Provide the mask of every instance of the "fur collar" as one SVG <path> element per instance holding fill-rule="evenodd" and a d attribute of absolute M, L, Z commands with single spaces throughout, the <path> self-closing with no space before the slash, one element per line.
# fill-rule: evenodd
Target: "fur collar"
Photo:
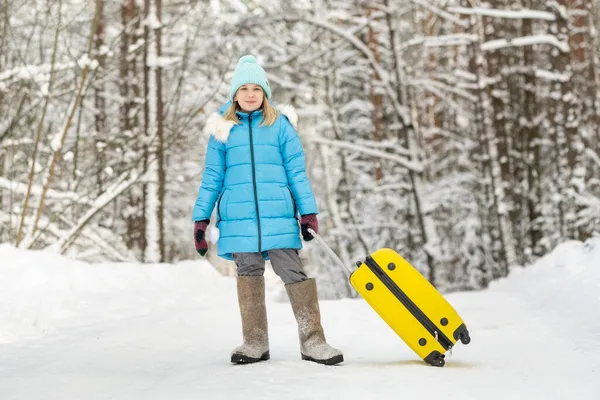
<path fill-rule="evenodd" d="M 234 121 L 225 120 L 219 112 L 213 112 L 208 118 L 203 131 L 206 134 L 214 136 L 216 140 L 226 143 L 231 129 L 234 125 Z M 281 105 L 276 107 L 280 114 L 284 115 L 290 122 L 295 129 L 297 129 L 298 117 L 294 107 L 290 105 Z"/>

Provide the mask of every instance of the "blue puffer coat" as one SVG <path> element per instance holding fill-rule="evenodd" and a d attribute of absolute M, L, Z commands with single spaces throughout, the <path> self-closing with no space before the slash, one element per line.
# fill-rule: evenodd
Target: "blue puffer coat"
<path fill-rule="evenodd" d="M 249 113 L 237 112 L 242 124 L 236 125 L 221 116 L 230 104 L 225 104 L 219 112 L 209 117 L 205 131 L 211 134 L 208 145 L 202 182 L 193 212 L 193 221 L 209 219 L 216 204 L 217 224 L 219 230 L 218 255 L 226 259 L 232 260 L 232 252 L 261 252 L 268 258 L 266 250 L 282 248 L 294 248 L 299 250 L 302 246 L 297 215 L 318 213 L 315 198 L 306 173 L 304 151 L 298 135 L 290 120 L 295 122 L 297 118 L 291 107 L 280 107 L 280 114 L 272 126 L 260 126 L 263 111 L 259 110 Z"/>

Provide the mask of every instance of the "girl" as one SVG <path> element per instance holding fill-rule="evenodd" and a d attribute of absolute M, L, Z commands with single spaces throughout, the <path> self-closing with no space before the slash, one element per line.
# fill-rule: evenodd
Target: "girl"
<path fill-rule="evenodd" d="M 317 206 L 306 172 L 303 148 L 296 130 L 297 116 L 292 107 L 280 107 L 279 112 L 270 104 L 271 90 L 266 73 L 253 56 L 249 55 L 240 58 L 233 75 L 229 102 L 208 118 L 204 132 L 210 134 L 202 182 L 193 212 L 195 245 L 199 254 L 204 256 L 208 249 L 205 234 L 209 219 L 216 204 L 216 224 L 219 228 L 218 253 L 223 258 L 235 261 L 237 268 L 237 291 L 242 322 L 243 344 L 232 351 L 231 362 L 236 364 L 262 361 L 270 359 L 265 298 L 264 272 L 266 259 L 270 259 L 275 272 L 284 282 L 298 326 L 302 359 L 329 365 L 338 364 L 344 360 L 341 352 L 327 344 L 321 324 L 316 282 L 305 275 L 297 250 L 302 248 L 300 230 L 305 241 L 313 239 L 307 228 L 318 231 Z M 299 229 L 297 215 L 301 216 Z"/>

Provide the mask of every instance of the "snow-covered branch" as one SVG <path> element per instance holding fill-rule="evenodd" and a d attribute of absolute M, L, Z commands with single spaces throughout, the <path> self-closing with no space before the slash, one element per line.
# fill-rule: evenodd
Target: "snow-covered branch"
<path fill-rule="evenodd" d="M 476 95 L 474 95 L 467 91 L 456 87 L 456 86 L 447 85 L 441 82 L 433 80 L 427 79 L 422 79 L 420 80 L 414 80 L 409 83 L 413 86 L 425 87 L 423 88 L 433 87 L 437 88 L 446 92 L 452 93 L 456 95 L 464 98 L 472 102 L 476 102 L 478 100 Z"/>
<path fill-rule="evenodd" d="M 542 11 L 525 9 L 517 10 L 504 10 L 487 8 L 477 7 L 472 8 L 456 7 L 451 7 L 447 10 L 452 13 L 466 15 L 475 15 L 511 19 L 536 19 L 550 21 L 555 21 L 556 17 L 553 13 Z"/>
<path fill-rule="evenodd" d="M 541 69 L 536 69 L 535 74 L 536 78 L 537 78 L 549 81 L 566 82 L 570 80 L 572 75 L 570 73 L 564 72 L 563 73 Z"/>
<path fill-rule="evenodd" d="M 442 136 L 447 138 L 452 139 L 470 148 L 474 146 L 474 142 L 470 138 L 462 136 L 456 133 L 441 128 L 435 127 L 428 128 L 423 128 L 423 136 L 427 137 L 435 135 Z"/>
<path fill-rule="evenodd" d="M 15 147 L 31 145 L 35 142 L 32 139 L 28 138 L 24 138 L 22 139 L 11 139 L 0 142 L 0 149 L 4 148 L 4 149 L 12 147 Z M 3 132 L 2 128 L 4 127 L 0 126 L 0 132 Z"/>
<path fill-rule="evenodd" d="M 484 51 L 491 51 L 509 47 L 519 47 L 540 44 L 546 44 L 551 45 L 566 53 L 569 52 L 570 48 L 567 41 L 561 41 L 555 36 L 551 34 L 538 34 L 540 35 L 535 35 L 505 39 L 500 39 L 492 40 L 482 43 L 481 48 Z"/>
<path fill-rule="evenodd" d="M 450 12 L 441 9 L 430 3 L 430 1 L 424 0 L 409 0 L 415 4 L 421 6 L 427 9 L 431 12 L 442 17 L 447 20 L 452 22 L 455 24 L 464 28 L 469 28 L 469 22 L 462 20 L 454 15 Z"/>
<path fill-rule="evenodd" d="M 406 183 L 400 182 L 400 183 L 381 185 L 373 186 L 372 188 L 368 188 L 368 190 L 374 193 L 379 193 L 389 191 L 398 191 L 409 192 L 412 190 L 412 186 Z"/>
<path fill-rule="evenodd" d="M 83 228 L 93 217 L 118 196 L 138 181 L 140 174 L 136 170 L 132 170 L 122 174 L 102 195 L 95 199 L 90 209 L 79 219 L 77 223 L 70 231 L 63 235 L 56 245 L 60 252 L 64 254 L 69 247 L 74 241 Z"/>
<path fill-rule="evenodd" d="M 81 231 L 81 244 L 93 247 L 95 251 L 101 252 L 105 255 L 119 261 L 135 261 L 135 257 L 130 254 L 119 252 L 112 243 L 107 243 L 106 240 L 99 235 L 96 228 L 92 230 Z M 40 222 L 43 228 L 41 231 L 38 231 L 38 235 L 44 238 L 45 241 L 52 242 L 53 238 L 60 238 L 64 235 L 64 231 L 59 228 L 57 224 L 45 217 L 43 217 Z M 0 223 L 13 226 L 18 223 L 18 215 L 6 213 L 0 210 Z M 33 217 L 26 217 L 25 222 L 28 225 L 33 225 Z M 56 247 L 55 242 L 47 248 L 51 249 Z M 24 242 L 25 247 L 29 246 L 29 242 Z M 63 222 L 68 224 L 67 220 Z"/>
<path fill-rule="evenodd" d="M 600 168 L 600 157 L 596 151 L 588 148 L 588 149 L 585 150 L 585 153 L 589 159 L 595 163 L 598 168 Z"/>
<path fill-rule="evenodd" d="M 579 194 L 573 191 L 570 191 L 576 202 L 581 208 L 577 213 L 579 218 L 596 220 L 600 214 L 600 198 L 590 193 Z"/>
<path fill-rule="evenodd" d="M 456 33 L 454 34 L 436 36 L 418 36 L 400 44 L 398 47 L 401 50 L 414 46 L 420 45 L 431 48 L 438 47 L 467 45 L 480 39 L 476 34 L 460 33 Z"/>
<path fill-rule="evenodd" d="M 49 75 L 52 69 L 52 64 L 44 64 L 42 65 L 29 65 L 21 66 L 0 72 L 0 81 L 5 81 L 12 80 L 10 81 L 31 80 L 39 80 L 41 75 L 47 80 L 46 75 Z M 58 63 L 54 64 L 54 71 L 70 70 L 76 66 L 76 63 L 72 62 L 70 63 Z"/>
<path fill-rule="evenodd" d="M 423 41 L 423 45 L 427 47 L 435 47 L 450 46 L 467 45 L 478 40 L 478 36 L 474 34 L 460 33 L 453 34 L 425 37 Z"/>
<path fill-rule="evenodd" d="M 315 53 L 310 55 L 299 53 L 303 56 L 298 60 L 300 64 L 305 64 L 314 63 L 314 61 L 320 59 L 326 54 L 330 54 L 348 42 L 343 38 L 341 38 Z M 382 18 L 385 14 L 382 12 L 375 12 L 359 24 L 354 27 L 349 28 L 348 33 L 354 35 L 362 31 L 374 21 Z M 299 56 L 299 54 L 295 54 L 274 63 L 267 63 L 263 64 L 264 68 L 267 69 L 278 68 L 288 63 L 295 58 Z"/>
<path fill-rule="evenodd" d="M 354 143 L 358 145 L 370 148 L 377 149 L 388 149 L 393 150 L 393 153 L 406 156 L 409 156 L 410 154 L 409 150 L 403 147 L 399 144 L 397 140 L 389 140 L 377 141 L 371 140 L 357 139 Z M 399 125 L 396 129 L 400 129 Z M 390 129 L 394 128 L 390 126 Z"/>
<path fill-rule="evenodd" d="M 408 160 L 404 157 L 395 154 L 368 148 L 363 145 L 358 145 L 344 141 L 332 139 L 328 139 L 321 137 L 311 137 L 311 142 L 344 149 L 359 153 L 360 153 L 383 159 L 389 160 L 397 163 L 415 172 L 422 172 L 422 166 L 420 163 Z"/>
<path fill-rule="evenodd" d="M 92 203 L 89 198 L 86 197 L 74 192 L 61 192 L 53 189 L 49 189 L 46 195 L 47 198 L 55 200 L 68 200 L 78 204 L 87 205 L 91 205 Z M 0 176 L 0 189 L 5 189 L 15 194 L 23 195 L 23 196 L 27 194 L 27 184 L 24 183 L 11 181 Z M 36 185 L 32 185 L 30 195 L 39 196 L 43 193 L 43 187 Z"/>

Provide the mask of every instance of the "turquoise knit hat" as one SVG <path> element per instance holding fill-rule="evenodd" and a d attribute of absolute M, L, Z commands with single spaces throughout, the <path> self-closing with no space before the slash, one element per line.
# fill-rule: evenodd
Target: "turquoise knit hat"
<path fill-rule="evenodd" d="M 271 95 L 271 89 L 268 81 L 266 72 L 264 70 L 257 62 L 256 58 L 251 55 L 246 55 L 240 58 L 234 72 L 231 84 L 230 99 L 232 101 L 238 89 L 242 86 L 249 83 L 256 84 L 261 86 L 267 98 L 270 99 Z"/>

